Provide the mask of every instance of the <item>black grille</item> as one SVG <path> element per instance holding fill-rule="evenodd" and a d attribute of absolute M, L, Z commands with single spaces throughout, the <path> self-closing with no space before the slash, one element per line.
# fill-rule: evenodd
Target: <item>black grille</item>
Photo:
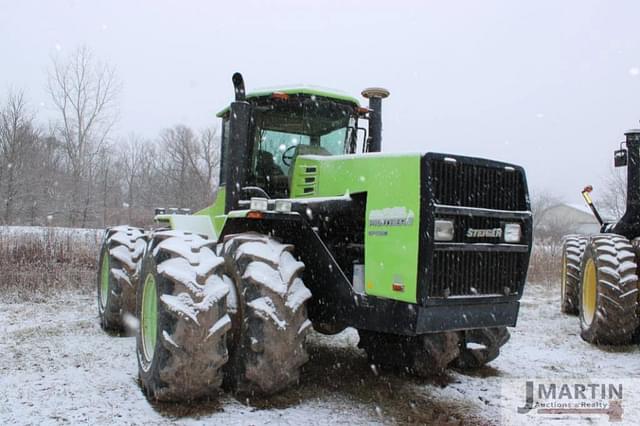
<path fill-rule="evenodd" d="M 526 269 L 527 253 L 505 252 L 442 251 L 434 251 L 432 282 L 428 283 L 428 297 L 439 297 L 485 295 L 498 294 L 503 295 L 517 293 L 518 283 L 522 280 L 522 275 Z"/>
<path fill-rule="evenodd" d="M 526 210 L 526 195 L 524 181 L 522 174 L 519 170 L 513 169 L 508 170 L 503 167 L 471 164 L 465 163 L 459 159 L 455 161 L 447 161 L 442 158 L 431 158 L 429 162 L 429 177 L 435 202 L 444 205 L 460 206 L 504 210 Z"/>

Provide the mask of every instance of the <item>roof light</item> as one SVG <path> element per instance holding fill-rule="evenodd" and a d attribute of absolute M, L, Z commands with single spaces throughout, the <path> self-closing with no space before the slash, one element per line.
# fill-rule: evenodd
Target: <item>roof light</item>
<path fill-rule="evenodd" d="M 267 211 L 268 209 L 268 201 L 266 198 L 252 197 L 250 201 L 250 210 L 255 211 Z"/>
<path fill-rule="evenodd" d="M 285 213 L 291 212 L 292 206 L 292 204 L 290 200 L 275 200 L 275 210 L 276 212 Z"/>

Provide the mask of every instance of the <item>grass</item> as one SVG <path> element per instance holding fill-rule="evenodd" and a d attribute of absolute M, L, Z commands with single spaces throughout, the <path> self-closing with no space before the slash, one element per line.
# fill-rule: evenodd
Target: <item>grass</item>
<path fill-rule="evenodd" d="M 97 262 L 102 235 L 102 230 L 82 230 L 59 228 L 0 227 L 0 297 L 3 302 L 43 301 L 59 292 L 72 290 L 81 294 L 90 295 L 94 293 Z M 553 243 L 537 243 L 533 247 L 528 273 L 528 281 L 553 286 L 559 282 L 561 245 Z"/>
<path fill-rule="evenodd" d="M 528 281 L 543 284 L 549 286 L 559 286 L 560 281 L 561 255 L 561 243 L 549 242 L 551 243 L 534 243 L 532 250 L 527 278 Z"/>
<path fill-rule="evenodd" d="M 75 230 L 60 228 L 22 228 L 0 227 L 0 297 L 3 302 L 42 301 L 63 291 L 73 291 L 82 294 L 92 294 L 95 290 L 94 286 L 96 269 L 96 263 L 101 240 L 101 232 L 94 230 Z"/>

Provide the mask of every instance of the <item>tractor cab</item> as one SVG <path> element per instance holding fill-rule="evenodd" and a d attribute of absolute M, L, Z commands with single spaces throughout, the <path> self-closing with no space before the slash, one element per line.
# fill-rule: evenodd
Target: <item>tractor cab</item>
<path fill-rule="evenodd" d="M 369 110 L 361 107 L 356 99 L 336 92 L 306 87 L 293 87 L 249 93 L 244 100 L 248 109 L 247 120 L 240 124 L 248 134 L 246 139 L 249 145 L 242 150 L 244 154 L 237 161 L 229 159 L 230 127 L 233 116 L 229 107 L 217 115 L 223 119 L 221 182 L 225 182 L 227 164 L 241 164 L 245 175 L 242 196 L 253 196 L 269 198 L 290 198 L 291 181 L 296 160 L 300 155 L 331 156 L 356 153 L 357 148 L 358 120 L 364 116 Z"/>

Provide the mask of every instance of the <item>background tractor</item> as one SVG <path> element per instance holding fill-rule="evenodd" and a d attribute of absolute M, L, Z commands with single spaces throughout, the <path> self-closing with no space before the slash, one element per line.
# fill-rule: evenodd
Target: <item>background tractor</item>
<path fill-rule="evenodd" d="M 587 186 L 581 193 L 601 226 L 601 233 L 594 235 L 570 235 L 564 238 L 561 266 L 561 309 L 564 313 L 580 315 L 581 337 L 588 342 L 607 344 L 625 344 L 637 337 L 640 314 L 638 300 L 638 277 L 637 266 L 640 249 L 640 130 L 631 130 L 625 133 L 626 139 L 622 144 L 627 148 L 621 148 L 614 153 L 615 167 L 627 166 L 627 205 L 625 213 L 617 223 L 605 223 L 593 203 L 591 196 L 592 186 Z"/>
<path fill-rule="evenodd" d="M 381 154 L 381 102 L 390 93 L 378 87 L 361 92 L 370 105 L 362 108 L 357 99 L 338 93 L 301 86 L 246 94 L 241 75 L 234 74 L 235 102 L 218 114 L 222 121 L 220 188 L 214 205 L 192 215 L 160 209 L 156 212 L 157 229 L 148 232 L 128 227 L 109 228 L 102 251 L 98 279 L 98 299 L 103 327 L 121 330 L 128 312 L 139 318 L 137 349 L 140 382 L 150 400 L 184 400 L 209 395 L 221 386 L 240 394 L 271 394 L 298 382 L 301 366 L 308 360 L 305 339 L 311 327 L 320 333 L 335 334 L 350 326 L 359 330 L 361 346 L 373 363 L 428 376 L 447 367 L 478 368 L 494 359 L 510 336 L 506 328 L 516 324 L 531 248 L 531 216 L 525 174 L 521 167 L 496 161 L 445 154 Z"/>

